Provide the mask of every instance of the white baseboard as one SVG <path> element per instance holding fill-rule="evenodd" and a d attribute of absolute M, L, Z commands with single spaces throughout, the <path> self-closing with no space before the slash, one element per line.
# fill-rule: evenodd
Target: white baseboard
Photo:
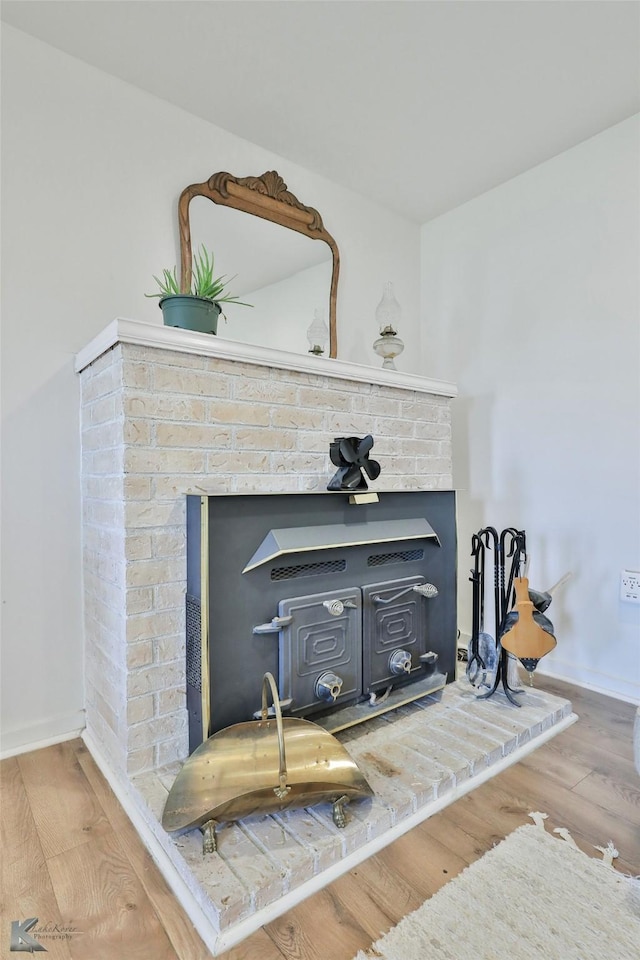
<path fill-rule="evenodd" d="M 71 714 L 58 716 L 27 727 L 9 731 L 3 730 L 0 736 L 0 759 L 4 759 L 43 748 L 72 739 L 79 737 L 86 726 L 84 709 Z"/>
<path fill-rule="evenodd" d="M 568 663 L 559 662 L 552 665 L 552 669 L 549 669 L 544 665 L 536 671 L 539 675 L 566 682 L 618 700 L 636 705 L 640 705 L 640 690 L 637 683 L 632 683 L 621 678 L 611 677 Z"/>
<path fill-rule="evenodd" d="M 281 898 L 221 932 L 196 900 L 166 851 L 155 836 L 138 809 L 132 791 L 114 771 L 89 731 L 85 731 L 83 738 L 89 750 L 177 899 L 207 947 L 215 957 L 228 950 L 311 895 L 373 855 L 423 821 L 520 760 L 577 721 L 577 715 L 572 713 L 528 742 L 477 774 L 461 782 L 451 791 L 422 807 L 412 815 L 323 871 Z"/>

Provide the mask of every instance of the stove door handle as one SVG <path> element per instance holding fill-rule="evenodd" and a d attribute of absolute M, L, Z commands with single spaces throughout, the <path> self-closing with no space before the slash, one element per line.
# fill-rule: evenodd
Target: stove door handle
<path fill-rule="evenodd" d="M 278 633 L 283 628 L 289 625 L 293 622 L 293 618 L 291 615 L 282 617 L 278 616 L 274 617 L 270 622 L 254 626 L 252 633 L 260 635 Z"/>
<path fill-rule="evenodd" d="M 332 616 L 341 616 L 345 608 L 357 609 L 358 605 L 352 600 L 347 599 L 343 600 L 337 598 L 329 600 L 323 601 L 323 605 Z"/>

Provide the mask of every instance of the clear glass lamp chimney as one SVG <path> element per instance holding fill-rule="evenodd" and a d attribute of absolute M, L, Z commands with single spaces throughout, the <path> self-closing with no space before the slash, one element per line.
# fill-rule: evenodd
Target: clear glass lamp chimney
<path fill-rule="evenodd" d="M 373 344 L 373 349 L 383 360 L 383 368 L 396 370 L 394 359 L 404 351 L 404 342 L 396 335 L 401 315 L 401 308 L 395 296 L 392 282 L 388 281 L 383 284 L 383 295 L 375 311 L 375 317 L 380 336 Z"/>
<path fill-rule="evenodd" d="M 318 309 L 314 310 L 314 317 L 312 322 L 308 328 L 306 334 L 309 344 L 309 353 L 319 356 L 324 354 L 329 338 L 329 330 Z"/>

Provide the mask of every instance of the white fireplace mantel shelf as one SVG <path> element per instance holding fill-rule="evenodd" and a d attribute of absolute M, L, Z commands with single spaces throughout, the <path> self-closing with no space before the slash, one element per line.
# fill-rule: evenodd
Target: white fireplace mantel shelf
<path fill-rule="evenodd" d="M 449 382 L 425 378 L 412 374 L 364 365 L 341 360 L 294 353 L 226 339 L 216 336 L 124 318 L 116 318 L 76 355 L 75 368 L 77 374 L 118 342 L 134 344 L 201 356 L 205 356 L 324 376 L 387 386 L 450 398 L 457 397 L 457 386 Z"/>

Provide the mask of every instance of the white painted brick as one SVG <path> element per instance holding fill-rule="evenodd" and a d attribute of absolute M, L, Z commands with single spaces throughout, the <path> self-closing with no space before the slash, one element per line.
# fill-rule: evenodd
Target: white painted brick
<path fill-rule="evenodd" d="M 166 609 L 184 609 L 185 601 L 186 585 L 180 581 L 176 583 L 163 584 L 155 585 L 153 589 L 154 599 L 154 608 L 159 611 Z"/>
<path fill-rule="evenodd" d="M 124 423 L 123 436 L 125 443 L 143 446 L 149 446 L 152 442 L 152 427 L 150 421 L 142 419 L 135 420 L 128 417 Z"/>
<path fill-rule="evenodd" d="M 366 404 L 368 398 L 360 398 L 357 394 L 354 398 L 349 395 L 323 389 L 319 389 L 300 387 L 297 394 L 297 402 L 300 407 L 309 407 L 313 409 L 340 411 L 351 411 L 353 402 L 360 401 Z M 354 405 L 353 409 L 357 409 Z"/>
<path fill-rule="evenodd" d="M 320 388 L 326 388 L 333 380 L 323 375 L 291 370 L 272 368 L 271 373 L 271 379 L 277 381 Z"/>
<path fill-rule="evenodd" d="M 413 421 L 399 418 L 376 418 L 370 431 L 374 436 L 381 435 L 391 437 L 413 437 L 414 427 Z"/>
<path fill-rule="evenodd" d="M 121 344 L 117 344 L 103 353 L 97 358 L 86 368 L 82 372 L 81 377 L 93 377 L 116 364 L 120 364 L 122 357 L 122 349 Z"/>
<path fill-rule="evenodd" d="M 205 364 L 205 358 L 190 354 L 184 354 L 177 351 L 160 349 L 146 346 L 126 343 L 122 345 L 125 361 L 136 361 L 147 364 L 167 364 L 195 369 L 203 369 Z"/>
<path fill-rule="evenodd" d="M 127 704 L 127 720 L 130 725 L 136 724 L 151 719 L 154 715 L 154 695 L 147 695 L 130 700 Z"/>
<path fill-rule="evenodd" d="M 154 661 L 157 663 L 172 662 L 185 657 L 186 649 L 186 644 L 184 628 L 184 618 L 182 611 L 178 612 L 176 611 L 173 616 L 178 624 L 178 628 L 182 628 L 180 633 L 173 636 L 166 636 L 157 638 L 153 641 L 154 655 Z"/>
<path fill-rule="evenodd" d="M 270 380 L 263 380 L 242 377 L 234 379 L 233 390 L 233 399 L 255 402 L 262 402 L 277 405 L 291 406 L 296 404 L 296 388 L 291 385 Z"/>
<path fill-rule="evenodd" d="M 125 500 L 149 500 L 151 496 L 151 478 L 135 475 L 128 475 L 123 478 L 123 484 L 122 484 Z"/>
<path fill-rule="evenodd" d="M 182 686 L 160 691 L 153 696 L 154 702 L 154 711 L 156 716 L 160 716 L 164 714 L 186 709 L 186 687 Z"/>
<path fill-rule="evenodd" d="M 153 646 L 151 640 L 145 640 L 141 642 L 132 642 L 128 644 L 126 651 L 126 665 L 128 669 L 134 669 L 150 665 L 153 661 Z M 129 633 L 129 628 L 132 621 L 128 619 L 127 626 L 127 633 Z"/>
<path fill-rule="evenodd" d="M 146 363 L 139 363 L 124 359 L 122 366 L 122 383 L 124 387 L 134 388 L 147 391 L 150 387 L 150 366 Z"/>
<path fill-rule="evenodd" d="M 296 492 L 299 488 L 297 484 L 297 478 L 288 475 L 284 475 L 277 477 L 266 475 L 248 475 L 237 477 L 233 483 L 233 492 L 255 493 L 260 492 Z"/>
<path fill-rule="evenodd" d="M 177 502 L 165 502 L 154 500 L 148 501 L 132 501 L 125 504 L 124 513 L 124 519 L 128 530 L 156 527 L 162 528 L 168 525 L 175 525 L 184 521 L 184 505 Z"/>
<path fill-rule="evenodd" d="M 236 428 L 236 442 L 240 447 L 267 451 L 272 450 L 292 450 L 296 448 L 296 433 L 291 430 L 274 430 L 266 428 Z"/>
<path fill-rule="evenodd" d="M 325 418 L 324 408 L 313 409 L 303 409 L 295 407 L 273 407 L 271 410 L 271 425 L 273 428 L 294 429 L 303 429 L 307 430 L 318 429 L 322 429 Z"/>
<path fill-rule="evenodd" d="M 88 426 L 82 433 L 82 446 L 84 451 L 90 451 L 115 447 L 121 443 L 123 439 L 123 424 L 111 421 L 106 423 L 100 423 L 94 426 Z"/>
<path fill-rule="evenodd" d="M 162 636 L 171 636 L 184 627 L 184 616 L 183 611 L 168 611 L 156 612 L 132 615 L 127 618 L 126 633 L 127 643 L 133 643 L 142 640 L 148 640 Z M 164 660 L 171 659 L 164 656 Z"/>
<path fill-rule="evenodd" d="M 129 448 L 125 449 L 124 456 L 124 471 L 127 473 L 147 475 L 152 474 L 166 474 L 173 477 L 177 474 L 202 474 L 205 466 L 205 452 L 185 449 L 168 450 L 157 448 Z"/>
<path fill-rule="evenodd" d="M 210 401 L 207 405 L 207 420 L 213 423 L 222 425 L 233 424 L 243 424 L 267 426 L 270 422 L 270 406 L 266 404 L 260 404 L 235 401 Z"/>
<path fill-rule="evenodd" d="M 192 450 L 196 448 L 205 447 L 209 449 L 220 449 L 230 446 L 232 434 L 229 427 L 213 424 L 198 424 L 166 423 L 158 422 L 155 426 L 155 436 L 157 445 L 161 447 L 182 447 Z"/>
<path fill-rule="evenodd" d="M 127 773 L 131 778 L 142 772 L 149 770 L 154 766 L 155 756 L 155 751 L 153 745 L 128 753 L 126 761 Z"/>
<path fill-rule="evenodd" d="M 185 682 L 185 663 L 176 663 L 170 664 L 154 665 L 129 672 L 127 679 L 127 691 L 129 699 L 151 693 L 155 693 L 168 687 L 179 686 Z"/>
<path fill-rule="evenodd" d="M 165 529 L 157 530 L 152 533 L 152 550 L 154 558 L 183 556 L 186 551 L 186 531 L 183 525 L 174 528 L 170 527 L 166 527 Z"/>
<path fill-rule="evenodd" d="M 95 400 L 111 393 L 119 387 L 122 381 L 121 363 L 114 363 L 82 383 L 82 402 L 84 406 L 87 406 Z"/>
<path fill-rule="evenodd" d="M 152 612 L 154 605 L 154 593 L 152 587 L 143 587 L 139 588 L 126 590 L 126 608 L 128 617 L 140 614 Z"/>
<path fill-rule="evenodd" d="M 415 436 L 420 439 L 427 439 L 451 440 L 451 428 L 450 424 L 425 421 L 426 422 L 415 421 Z"/>
<path fill-rule="evenodd" d="M 137 533 L 126 537 L 124 548 L 124 555 L 126 559 L 131 561 L 151 558 L 152 554 L 152 542 L 150 534 L 142 533 Z"/>
<path fill-rule="evenodd" d="M 267 857 L 257 855 L 261 852 L 254 842 L 235 824 L 228 824 L 217 831 L 217 842 L 218 854 L 224 861 L 233 865 L 233 870 L 247 888 L 255 892 L 253 905 L 254 909 L 259 909 L 286 892 L 285 880 L 276 864 Z"/>
<path fill-rule="evenodd" d="M 187 723 L 187 716 L 186 711 L 179 712 L 152 719 L 132 726 L 129 732 L 129 750 L 136 750 L 174 737 L 179 737 L 184 733 Z"/>
<path fill-rule="evenodd" d="M 91 424 L 98 424 L 115 420 L 121 414 L 116 405 L 116 398 L 114 393 L 98 399 L 89 405 L 84 412 L 84 415 Z"/>
<path fill-rule="evenodd" d="M 176 559 L 165 558 L 160 560 L 144 560 L 131 562 L 126 565 L 126 581 L 127 587 L 152 586 L 162 583 L 170 583 L 176 581 L 182 582 L 186 576 L 186 564 L 184 558 Z"/>
<path fill-rule="evenodd" d="M 312 452 L 322 452 L 328 455 L 330 444 L 334 438 L 334 434 L 330 432 L 318 433 L 314 432 L 298 431 L 295 436 L 298 450 Z"/>
<path fill-rule="evenodd" d="M 293 834 L 285 830 L 283 824 L 271 816 L 256 816 L 243 821 L 243 827 L 247 835 L 274 864 L 285 879 L 285 890 L 294 889 L 302 883 L 312 878 L 314 874 L 312 859 L 305 855 L 304 847 Z"/>
<path fill-rule="evenodd" d="M 171 738 L 156 744 L 155 749 L 155 766 L 162 766 L 177 761 L 184 761 L 188 755 L 188 731 L 185 724 L 184 731 L 178 735 L 178 733 L 172 734 Z"/>
<path fill-rule="evenodd" d="M 325 415 L 325 432 L 331 435 L 331 439 L 337 436 L 352 435 L 363 436 L 369 434 L 374 435 L 374 442 L 376 438 L 376 432 L 374 429 L 374 418 L 363 412 L 330 412 Z"/>
<path fill-rule="evenodd" d="M 230 380 L 226 377 L 204 370 L 200 371 L 173 366 L 153 365 L 153 388 L 155 392 L 182 394 L 209 397 L 228 397 L 230 392 Z"/>
<path fill-rule="evenodd" d="M 195 423 L 204 422 L 206 411 L 206 402 L 202 399 L 185 398 L 184 396 L 170 396 L 127 392 L 123 398 L 123 407 L 125 416 L 138 419 L 147 418 L 154 420 L 186 421 Z"/>
<path fill-rule="evenodd" d="M 118 446 L 104 450 L 84 451 L 82 457 L 83 469 L 85 473 L 93 474 L 99 477 L 112 475 L 121 476 L 123 472 L 124 444 L 119 444 Z"/>
<path fill-rule="evenodd" d="M 406 417 L 399 401 L 386 397 L 373 395 L 369 396 L 358 396 L 353 399 L 353 411 L 364 413 L 371 417 L 391 417 L 395 418 Z"/>
<path fill-rule="evenodd" d="M 222 452 L 209 453 L 207 457 L 207 473 L 225 472 L 234 475 L 241 473 L 254 472 L 259 473 L 263 472 L 269 468 L 269 454 L 265 452 L 252 450 L 231 450 Z"/>

